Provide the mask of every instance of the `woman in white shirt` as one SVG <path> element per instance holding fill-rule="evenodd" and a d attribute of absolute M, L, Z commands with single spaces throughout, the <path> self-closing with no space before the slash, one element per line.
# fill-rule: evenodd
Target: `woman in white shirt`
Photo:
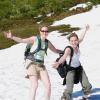
<path fill-rule="evenodd" d="M 82 67 L 79 59 L 80 55 L 79 44 L 83 39 L 86 33 L 89 28 L 89 27 L 87 24 L 85 32 L 82 33 L 80 39 L 78 37 L 76 33 L 72 33 L 68 38 L 69 42 L 69 44 L 73 49 L 74 53 L 73 51 L 73 54 L 70 66 L 67 73 L 66 80 L 66 88 L 63 93 L 63 97 L 62 95 L 61 100 L 72 100 L 72 95 L 73 89 L 75 78 L 76 77 L 77 79 L 77 76 L 75 72 L 76 69 L 80 69 L 80 72 L 82 72 L 78 75 L 80 83 L 81 83 L 83 92 L 84 94 L 83 98 L 85 99 L 90 92 L 92 86 L 91 85 L 89 82 L 84 70 L 83 67 Z M 60 64 L 66 60 L 68 63 L 68 59 L 70 58 L 71 49 L 70 48 L 66 48 L 64 54 L 60 59 L 58 62 L 54 62 L 53 66 L 54 68 L 58 68 L 59 64 Z"/>

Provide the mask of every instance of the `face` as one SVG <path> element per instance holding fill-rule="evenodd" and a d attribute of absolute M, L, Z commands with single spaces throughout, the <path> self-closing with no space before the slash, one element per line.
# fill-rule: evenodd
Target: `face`
<path fill-rule="evenodd" d="M 46 27 L 42 27 L 40 30 L 40 35 L 45 38 L 48 36 L 48 28 Z"/>
<path fill-rule="evenodd" d="M 77 37 L 74 36 L 70 38 L 69 42 L 72 46 L 73 47 L 75 48 L 75 46 L 76 48 L 79 43 L 79 39 L 78 41 Z"/>

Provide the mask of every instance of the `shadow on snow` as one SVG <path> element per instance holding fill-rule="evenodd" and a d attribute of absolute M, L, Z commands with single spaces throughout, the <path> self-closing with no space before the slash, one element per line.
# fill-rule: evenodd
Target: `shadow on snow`
<path fill-rule="evenodd" d="M 91 93 L 89 97 L 87 98 L 90 100 L 100 100 L 100 94 L 95 94 L 99 92 L 100 92 L 100 88 L 93 88 L 91 91 Z M 73 93 L 73 98 L 76 98 L 83 95 L 83 92 L 82 91 L 78 91 Z"/>

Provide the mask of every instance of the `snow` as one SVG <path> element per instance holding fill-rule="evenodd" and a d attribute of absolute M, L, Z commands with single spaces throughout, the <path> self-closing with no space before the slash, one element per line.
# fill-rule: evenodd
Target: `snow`
<path fill-rule="evenodd" d="M 93 7 L 93 9 L 88 12 L 83 13 L 79 14 L 64 18 L 64 19 L 57 21 L 54 22 L 53 26 L 58 25 L 67 24 L 71 24 L 71 26 L 75 27 L 79 27 L 82 29 L 79 31 L 77 31 L 77 34 L 80 35 L 80 33 L 84 31 L 84 28 L 86 24 L 89 24 L 90 25 L 90 29 L 87 33 L 83 41 L 80 46 L 81 52 L 81 57 L 80 59 L 83 66 L 85 70 L 90 82 L 92 85 L 92 92 L 90 98 L 89 96 L 89 100 L 100 100 L 100 56 L 100 24 L 99 20 L 100 16 L 100 5 L 96 6 L 98 7 Z M 29 100 L 30 83 L 29 80 L 24 78 L 26 70 L 25 71 L 24 62 L 24 52 L 26 44 L 20 43 L 9 48 L 2 50 L 0 50 L 0 100 Z M 62 80 L 55 69 L 53 69 L 51 65 L 52 63 L 58 56 L 59 55 L 55 54 L 49 50 L 48 51 L 48 56 L 45 57 L 45 64 L 50 77 L 51 83 L 52 92 L 51 95 L 51 100 L 59 100 L 65 87 L 65 86 L 62 85 Z M 57 30 L 49 34 L 48 38 L 54 45 L 56 47 L 63 50 L 66 45 L 68 42 L 65 36 L 60 36 L 60 35 Z M 78 84 L 74 86 L 73 95 L 73 100 L 77 100 L 82 96 L 81 87 L 81 86 L 82 85 Z M 43 100 L 44 96 L 44 89 L 43 85 L 41 81 L 39 81 L 39 86 L 37 91 L 36 100 Z"/>
<path fill-rule="evenodd" d="M 76 8 L 80 7 L 85 8 L 89 6 L 87 5 L 91 5 L 91 2 L 86 2 L 88 3 L 78 4 L 75 6 L 69 9 L 70 10 L 76 9 Z"/>

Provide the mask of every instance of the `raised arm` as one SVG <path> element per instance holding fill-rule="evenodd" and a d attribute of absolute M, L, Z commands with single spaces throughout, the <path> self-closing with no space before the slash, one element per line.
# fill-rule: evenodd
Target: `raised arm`
<path fill-rule="evenodd" d="M 79 42 L 82 42 L 84 38 L 86 33 L 89 29 L 89 25 L 86 25 L 85 30 L 83 33 L 81 33 L 79 40 Z"/>
<path fill-rule="evenodd" d="M 4 36 L 9 39 L 13 40 L 20 43 L 33 43 L 34 41 L 34 37 L 27 38 L 23 39 L 19 37 L 13 36 L 10 30 L 8 32 L 4 32 Z"/>
<path fill-rule="evenodd" d="M 55 48 L 49 40 L 48 44 L 48 48 L 55 53 L 61 53 L 62 51 Z"/>

